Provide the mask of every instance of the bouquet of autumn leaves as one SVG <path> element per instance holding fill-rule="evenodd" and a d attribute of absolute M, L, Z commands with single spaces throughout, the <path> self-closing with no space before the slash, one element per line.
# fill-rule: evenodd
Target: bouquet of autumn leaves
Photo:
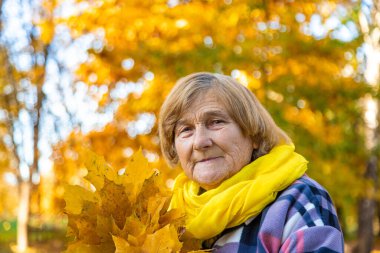
<path fill-rule="evenodd" d="M 166 187 L 158 172 L 150 168 L 147 160 L 139 150 L 129 160 L 126 170 L 122 173 L 108 165 L 104 159 L 89 151 L 85 151 L 85 163 L 88 173 L 85 178 L 96 188 L 92 191 L 76 185 L 67 185 L 64 197 L 66 203 L 65 212 L 68 217 L 68 236 L 70 240 L 66 253 L 80 252 L 81 253 L 136 252 L 186 252 L 199 246 L 199 243 L 193 242 L 188 243 L 186 247 L 179 241 L 184 229 L 184 215 L 176 209 L 168 210 L 171 194 L 170 190 Z"/>

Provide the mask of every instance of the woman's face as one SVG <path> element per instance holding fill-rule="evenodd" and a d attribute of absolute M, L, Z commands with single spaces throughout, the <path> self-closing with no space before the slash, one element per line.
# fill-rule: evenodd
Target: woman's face
<path fill-rule="evenodd" d="M 180 163 L 186 175 L 192 180 L 198 183 L 205 189 L 211 189 L 216 187 L 224 180 L 229 178 L 250 162 L 254 145 L 248 136 L 244 136 L 239 126 L 229 115 L 224 105 L 220 102 L 215 94 L 211 90 L 197 97 L 191 105 L 183 114 L 177 123 L 175 129 L 175 148 L 179 158 Z"/>

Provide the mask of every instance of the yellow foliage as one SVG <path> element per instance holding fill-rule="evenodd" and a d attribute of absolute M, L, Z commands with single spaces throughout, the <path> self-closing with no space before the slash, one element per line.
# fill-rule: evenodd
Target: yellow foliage
<path fill-rule="evenodd" d="M 50 21 L 52 20 L 49 20 L 45 21 L 40 24 L 39 24 L 41 31 L 41 41 L 45 44 L 49 44 L 53 38 L 54 37 L 54 33 L 55 25 Z"/>
<path fill-rule="evenodd" d="M 112 166 L 96 167 L 86 178 L 90 180 L 100 198 L 96 201 L 107 207 L 99 207 L 98 226 L 111 227 L 121 236 L 113 239 L 106 234 L 98 233 L 99 238 L 106 238 L 121 251 L 126 247 L 139 247 L 144 244 L 147 231 L 155 231 L 173 223 L 164 212 L 168 200 L 154 197 L 144 185 L 156 178 L 152 170 L 140 175 L 145 164 L 132 171 L 133 161 L 126 162 L 127 158 L 141 146 L 145 155 L 151 155 L 149 165 L 163 173 L 159 176 L 170 185 L 180 168 L 171 169 L 167 167 L 160 150 L 156 124 L 142 134 L 130 135 L 127 129 L 143 112 L 153 115 L 156 121 L 163 101 L 178 78 L 195 71 L 209 71 L 232 75 L 253 91 L 279 124 L 292 138 L 297 147 L 310 161 L 310 173 L 327 186 L 334 199 L 343 198 L 352 204 L 352 188 L 360 189 L 357 184 L 360 164 L 364 164 L 365 151 L 359 138 L 354 138 L 361 120 L 355 105 L 357 98 L 364 90 L 361 85 L 350 77 L 342 78 L 342 70 L 348 63 L 355 68 L 360 65 L 356 58 L 348 59 L 347 55 L 355 55 L 360 38 L 346 44 L 330 37 L 331 30 L 322 38 L 316 39 L 307 28 L 313 15 L 321 15 L 323 25 L 327 17 L 343 5 L 338 5 L 333 1 L 263 1 L 184 1 L 94 0 L 73 2 L 79 11 L 53 22 L 63 24 L 69 28 L 74 38 L 91 33 L 102 46 L 88 50 L 88 60 L 77 69 L 76 78 L 90 85 L 107 85 L 107 91 L 99 100 L 99 112 L 111 102 L 117 102 L 119 106 L 112 121 L 103 128 L 86 134 L 75 131 L 55 149 L 56 197 L 61 198 L 62 181 L 83 185 L 80 168 L 83 159 L 76 156 L 80 146 L 86 146 L 103 155 Z M 137 210 L 131 202 L 139 202 L 142 195 L 146 196 L 145 203 L 139 210 L 149 210 L 152 216 L 143 215 L 139 217 L 130 210 Z M 122 98 L 111 96 L 119 84 L 129 90 L 137 90 Z M 116 170 L 108 168 L 126 168 L 130 176 L 124 174 L 121 179 Z M 346 175 L 332 180 L 326 176 L 339 173 Z M 71 207 L 77 212 L 83 209 L 83 204 Z M 118 208 L 123 208 L 129 212 L 113 214 Z M 144 78 L 147 71 L 155 75 L 151 78 Z M 122 63 L 126 60 L 133 61 L 127 67 Z M 52 31 L 47 25 L 46 35 Z M 45 1 L 51 10 L 50 1 Z M 142 90 L 133 88 L 141 85 Z"/>
<path fill-rule="evenodd" d="M 114 168 L 107 164 L 103 157 L 98 156 L 90 151 L 82 152 L 88 172 L 85 178 L 95 187 L 93 192 L 76 185 L 70 185 L 66 186 L 64 198 L 66 203 L 65 211 L 68 216 L 68 236 L 73 238 L 65 253 L 80 252 L 175 252 L 192 250 L 197 248 L 183 248 L 182 244 L 179 239 L 182 234 L 184 223 L 184 215 L 175 209 L 169 211 L 168 208 L 171 196 L 171 192 L 165 186 L 160 175 L 150 168 L 149 163 L 140 150 L 133 155 L 128 162 L 126 170 L 122 173 L 118 172 Z M 193 242 L 191 245 L 200 245 Z"/>
<path fill-rule="evenodd" d="M 337 126 L 333 126 L 335 125 L 330 126 L 326 124 L 325 120 L 320 112 L 315 112 L 308 108 L 299 109 L 295 107 L 287 107 L 284 111 L 285 119 L 302 127 L 312 134 L 314 136 L 318 138 L 323 139 L 326 143 L 330 144 L 334 144 L 339 142 L 342 138 L 341 129 Z"/>
<path fill-rule="evenodd" d="M 66 185 L 65 190 L 65 194 L 64 196 L 66 203 L 65 211 L 68 213 L 75 214 L 79 214 L 82 212 L 83 206 L 86 201 L 95 202 L 97 201 L 96 196 L 95 196 L 90 192 L 79 186 Z"/>

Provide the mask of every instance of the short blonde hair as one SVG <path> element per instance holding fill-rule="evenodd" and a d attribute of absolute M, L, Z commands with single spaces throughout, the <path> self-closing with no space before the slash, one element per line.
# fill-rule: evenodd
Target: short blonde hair
<path fill-rule="evenodd" d="M 282 143 L 290 143 L 291 141 L 287 134 L 277 126 L 271 116 L 258 100 L 252 92 L 232 78 L 225 75 L 204 72 L 194 73 L 179 79 L 167 97 L 162 106 L 160 112 L 158 125 L 162 151 L 165 158 L 172 167 L 178 163 L 178 156 L 175 149 L 175 137 L 174 133 L 177 122 L 186 110 L 190 106 L 197 96 L 204 94 L 209 90 L 213 91 L 224 105 L 229 115 L 239 126 L 245 136 L 252 139 L 258 148 L 253 151 L 252 157 L 252 161 L 263 155 L 268 153 L 275 145 Z"/>

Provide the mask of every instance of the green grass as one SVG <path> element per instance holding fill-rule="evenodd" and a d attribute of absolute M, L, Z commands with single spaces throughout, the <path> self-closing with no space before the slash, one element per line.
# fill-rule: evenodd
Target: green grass
<path fill-rule="evenodd" d="M 0 221 L 0 243 L 5 243 L 10 241 L 15 238 L 16 238 L 16 233 L 17 233 L 16 229 L 17 225 L 17 223 L 14 219 L 14 221 Z M 10 225 L 10 230 L 6 229 L 8 225 Z"/>
<path fill-rule="evenodd" d="M 59 228 L 52 226 L 47 225 L 45 226 L 41 226 L 41 228 L 29 227 L 28 232 L 29 245 L 33 248 L 39 253 L 50 253 L 61 252 L 66 246 L 66 232 L 65 228 Z M 15 220 L 11 221 L 0 221 L 0 253 L 12 253 L 10 245 L 16 243 L 17 233 L 17 223 Z"/>

